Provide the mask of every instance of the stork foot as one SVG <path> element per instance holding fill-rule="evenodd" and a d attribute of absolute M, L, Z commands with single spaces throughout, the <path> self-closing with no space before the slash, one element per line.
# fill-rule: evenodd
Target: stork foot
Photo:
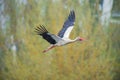
<path fill-rule="evenodd" d="M 47 50 L 44 50 L 43 53 L 47 52 Z"/>
<path fill-rule="evenodd" d="M 56 46 L 52 45 L 51 46 L 44 50 L 43 53 L 44 53 L 55 47 Z"/>

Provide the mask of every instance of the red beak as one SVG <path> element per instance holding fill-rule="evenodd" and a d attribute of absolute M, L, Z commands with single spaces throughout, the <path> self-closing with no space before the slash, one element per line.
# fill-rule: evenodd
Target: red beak
<path fill-rule="evenodd" d="M 82 41 L 86 40 L 83 38 L 78 39 L 81 41 Z"/>

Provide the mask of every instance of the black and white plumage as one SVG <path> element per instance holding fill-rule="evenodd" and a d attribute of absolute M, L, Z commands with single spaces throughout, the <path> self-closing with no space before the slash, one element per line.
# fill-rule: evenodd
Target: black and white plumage
<path fill-rule="evenodd" d="M 43 25 L 40 25 L 40 27 L 37 27 L 36 30 L 37 34 L 43 37 L 43 39 L 44 39 L 50 43 L 51 44 L 56 44 L 58 41 L 63 40 L 61 38 L 53 34 L 49 33 Z"/>
<path fill-rule="evenodd" d="M 75 15 L 74 11 L 71 11 L 68 17 L 68 18 L 64 23 L 63 27 L 59 33 L 58 34 L 59 37 L 64 38 L 62 37 L 67 37 L 68 38 L 70 34 L 70 33 L 72 30 L 74 26 L 75 20 Z"/>
<path fill-rule="evenodd" d="M 75 20 L 75 13 L 72 9 L 72 11 L 70 11 L 70 13 L 67 19 L 64 23 L 63 27 L 58 34 L 59 35 L 56 35 L 49 33 L 43 25 L 41 25 L 38 27 L 36 29 L 37 34 L 43 37 L 43 39 L 44 39 L 50 43 L 52 45 L 45 50 L 42 52 L 45 52 L 51 49 L 56 46 L 60 46 L 70 43 L 78 41 L 83 41 L 83 38 L 78 37 L 73 40 L 69 39 L 69 36 L 74 26 Z"/>

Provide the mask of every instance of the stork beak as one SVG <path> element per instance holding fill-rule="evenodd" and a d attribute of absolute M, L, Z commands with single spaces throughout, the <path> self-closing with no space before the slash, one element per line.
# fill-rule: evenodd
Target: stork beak
<path fill-rule="evenodd" d="M 78 39 L 81 41 L 85 41 L 87 39 L 83 38 Z"/>

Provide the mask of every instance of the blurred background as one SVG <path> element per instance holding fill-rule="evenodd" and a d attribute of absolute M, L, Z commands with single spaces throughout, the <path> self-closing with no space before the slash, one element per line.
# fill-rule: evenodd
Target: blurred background
<path fill-rule="evenodd" d="M 120 0 L 0 0 L 0 80 L 120 80 L 120 35 Z M 67 18 L 71 9 L 74 9 L 76 15 L 76 19 L 75 26 L 70 36 L 71 39 L 74 39 L 78 35 L 87 39 L 87 41 L 80 43 L 76 43 L 56 48 L 51 50 L 45 54 L 42 53 L 43 50 L 47 48 L 49 44 L 34 32 L 34 28 L 39 25 L 44 25 L 51 33 L 57 34 L 62 27 L 64 22 Z"/>

